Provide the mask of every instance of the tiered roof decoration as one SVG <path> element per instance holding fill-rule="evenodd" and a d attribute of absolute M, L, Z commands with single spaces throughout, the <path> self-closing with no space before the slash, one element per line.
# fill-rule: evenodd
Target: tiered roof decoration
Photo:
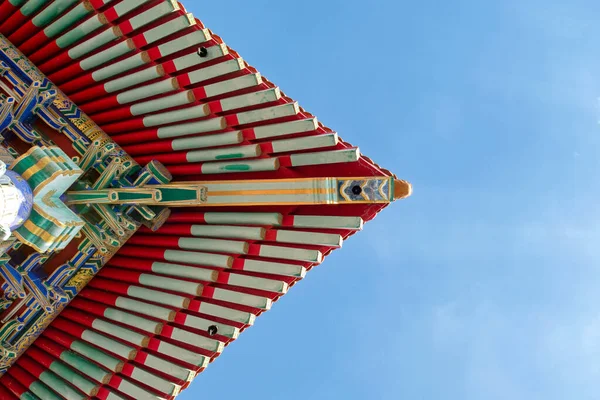
<path fill-rule="evenodd" d="M 172 399 L 284 293 L 388 204 L 411 194 L 411 186 L 366 158 L 267 80 L 177 2 L 163 0 L 0 0 L 0 240 L 0 284 L 0 399 Z"/>

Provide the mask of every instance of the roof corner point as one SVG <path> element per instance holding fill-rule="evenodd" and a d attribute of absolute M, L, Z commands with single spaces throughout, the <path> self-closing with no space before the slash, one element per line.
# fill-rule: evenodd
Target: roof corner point
<path fill-rule="evenodd" d="M 399 179 L 395 179 L 394 182 L 394 200 L 398 200 L 407 198 L 412 195 L 412 186 L 409 182 Z"/>

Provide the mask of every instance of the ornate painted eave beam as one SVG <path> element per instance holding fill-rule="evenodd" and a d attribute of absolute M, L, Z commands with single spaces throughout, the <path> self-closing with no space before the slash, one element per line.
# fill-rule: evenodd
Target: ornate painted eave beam
<path fill-rule="evenodd" d="M 208 207 L 212 206 L 269 205 L 361 204 L 385 204 L 410 196 L 412 189 L 410 183 L 391 177 L 359 177 L 357 178 L 318 178 L 296 179 L 191 182 L 160 185 L 148 185 L 136 188 L 110 188 L 99 190 L 73 191 L 67 193 L 67 203 L 71 205 L 104 204 L 115 204 L 180 207 L 199 206 Z"/>

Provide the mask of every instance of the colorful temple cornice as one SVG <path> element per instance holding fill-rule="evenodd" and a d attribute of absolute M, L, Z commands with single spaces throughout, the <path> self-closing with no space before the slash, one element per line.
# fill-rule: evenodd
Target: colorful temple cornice
<path fill-rule="evenodd" d="M 273 85 L 174 0 L 0 0 L 0 308 L 0 399 L 170 399 L 176 396 L 263 312 L 329 254 L 391 202 L 411 195 L 411 186 L 365 157 Z"/>

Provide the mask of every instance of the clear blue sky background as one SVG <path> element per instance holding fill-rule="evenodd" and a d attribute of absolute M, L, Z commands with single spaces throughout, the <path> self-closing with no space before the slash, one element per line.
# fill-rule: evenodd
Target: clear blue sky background
<path fill-rule="evenodd" d="M 213 2 L 186 0 L 189 9 L 242 56 L 327 125 L 378 162 L 414 184 L 413 198 L 394 204 L 311 273 L 245 333 L 182 394 L 181 399 L 386 399 L 583 400 L 600 398 L 600 294 L 598 206 L 600 57 L 600 8 L 597 1 L 519 0 L 486 1 L 322 0 L 222 0 Z"/>

